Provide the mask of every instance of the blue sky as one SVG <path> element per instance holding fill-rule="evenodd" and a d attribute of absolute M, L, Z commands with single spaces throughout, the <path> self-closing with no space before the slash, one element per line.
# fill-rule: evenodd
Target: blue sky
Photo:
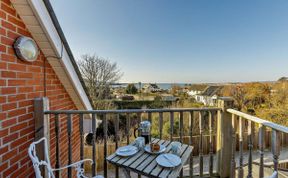
<path fill-rule="evenodd" d="M 189 83 L 208 82 L 235 82 L 276 80 L 282 76 L 288 76 L 288 0 L 282 0 L 152 0 L 68 0 L 51 0 L 55 11 L 75 58 L 79 59 L 82 54 L 95 54 L 109 59 L 113 62 L 117 62 L 124 75 L 120 81 L 124 82 L 185 82 Z"/>

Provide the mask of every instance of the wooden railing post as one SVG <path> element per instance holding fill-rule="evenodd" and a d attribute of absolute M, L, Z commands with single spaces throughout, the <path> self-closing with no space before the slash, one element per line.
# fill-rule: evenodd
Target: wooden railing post
<path fill-rule="evenodd" d="M 47 139 L 48 143 L 48 153 L 50 153 L 50 143 L 49 145 L 50 139 L 50 125 L 49 116 L 44 114 L 45 109 L 46 110 L 49 110 L 49 102 L 48 98 L 44 97 L 42 98 L 35 98 L 34 101 L 34 110 L 35 130 L 35 141 L 39 140 L 40 138 L 44 137 Z M 44 143 L 38 144 L 36 149 L 37 155 L 40 160 L 45 160 L 45 154 L 44 147 Z M 40 171 L 43 173 L 43 177 L 48 177 L 48 173 L 47 173 L 46 169 L 44 169 Z"/>
<path fill-rule="evenodd" d="M 232 138 L 233 140 L 232 133 L 232 119 L 231 114 L 226 111 L 229 108 L 233 108 L 233 99 L 229 97 L 223 97 L 218 99 L 218 107 L 222 109 L 218 111 L 217 128 L 217 147 L 216 151 L 217 157 L 217 171 L 220 177 L 223 178 L 230 177 L 230 166 L 232 155 Z"/>

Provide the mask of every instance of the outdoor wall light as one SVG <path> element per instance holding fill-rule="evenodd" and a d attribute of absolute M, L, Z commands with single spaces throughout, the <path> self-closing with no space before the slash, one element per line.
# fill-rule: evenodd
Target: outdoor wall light
<path fill-rule="evenodd" d="M 14 43 L 14 47 L 17 57 L 23 60 L 28 62 L 32 62 L 36 60 L 39 54 L 39 51 L 37 46 L 34 40 L 28 37 L 22 36 L 20 37 L 18 37 Z"/>

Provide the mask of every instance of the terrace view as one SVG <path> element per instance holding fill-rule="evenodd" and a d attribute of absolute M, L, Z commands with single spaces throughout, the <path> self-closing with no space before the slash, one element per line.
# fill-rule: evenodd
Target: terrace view
<path fill-rule="evenodd" d="M 214 177 L 249 178 L 256 177 L 283 178 L 288 176 L 288 93 L 287 60 L 288 2 L 260 1 L 259 0 L 232 2 L 226 0 L 214 1 L 210 0 L 204 1 L 128 1 L 100 1 L 88 0 L 84 2 L 59 0 L 0 0 L 0 177 L 84 177 L 108 178 L 113 177 Z"/>

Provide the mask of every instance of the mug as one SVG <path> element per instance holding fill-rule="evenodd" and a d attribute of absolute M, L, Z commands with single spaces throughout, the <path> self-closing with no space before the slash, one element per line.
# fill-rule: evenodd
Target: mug
<path fill-rule="evenodd" d="M 135 140 L 135 146 L 140 150 L 142 150 L 144 148 L 145 144 L 145 138 L 143 137 L 137 137 Z"/>
<path fill-rule="evenodd" d="M 171 148 L 172 154 L 174 154 L 180 156 L 181 148 L 181 143 L 179 142 L 175 142 L 177 141 L 171 143 Z"/>

